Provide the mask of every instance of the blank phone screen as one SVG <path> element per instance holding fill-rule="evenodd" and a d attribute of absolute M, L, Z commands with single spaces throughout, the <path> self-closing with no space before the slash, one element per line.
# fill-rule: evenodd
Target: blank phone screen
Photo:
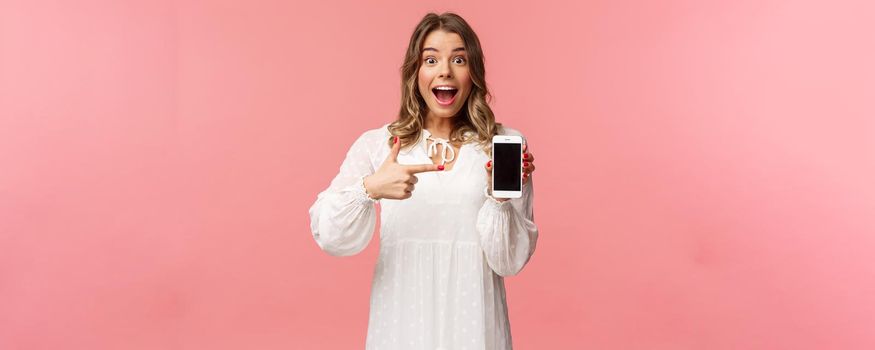
<path fill-rule="evenodd" d="M 493 190 L 508 191 L 521 191 L 521 144 L 513 143 L 494 143 L 493 153 L 494 163 L 493 175 L 494 179 L 494 186 Z"/>

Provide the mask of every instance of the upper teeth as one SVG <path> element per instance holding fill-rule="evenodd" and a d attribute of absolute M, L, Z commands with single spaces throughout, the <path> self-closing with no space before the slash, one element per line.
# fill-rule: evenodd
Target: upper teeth
<path fill-rule="evenodd" d="M 452 87 L 440 86 L 438 87 L 434 88 L 436 89 L 441 90 L 454 90 L 456 89 Z"/>

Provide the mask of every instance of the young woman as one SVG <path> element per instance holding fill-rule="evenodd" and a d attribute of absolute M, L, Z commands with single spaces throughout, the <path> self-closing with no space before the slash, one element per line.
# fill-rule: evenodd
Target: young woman
<path fill-rule="evenodd" d="M 313 237 L 321 249 L 333 256 L 355 255 L 364 249 L 372 238 L 376 220 L 375 203 L 381 203 L 380 249 L 372 284 L 366 349 L 512 349 L 512 343 L 505 296 L 504 277 L 518 274 L 534 252 L 539 232 L 533 221 L 533 194 L 531 174 L 534 169 L 532 153 L 524 145 L 522 197 L 517 199 L 495 199 L 491 192 L 491 140 L 493 135 L 522 135 L 517 131 L 496 123 L 489 107 L 483 56 L 477 36 L 462 18 L 452 13 L 432 14 L 422 18 L 411 37 L 402 70 L 402 101 L 398 119 L 382 127 L 364 132 L 352 145 L 337 175 L 309 210 Z"/>

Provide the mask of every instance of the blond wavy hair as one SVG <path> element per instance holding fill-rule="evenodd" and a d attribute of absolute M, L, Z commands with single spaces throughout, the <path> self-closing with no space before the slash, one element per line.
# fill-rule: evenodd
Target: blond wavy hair
<path fill-rule="evenodd" d="M 388 126 L 391 135 L 399 137 L 402 147 L 417 144 L 420 140 L 427 110 L 426 102 L 418 89 L 418 72 L 422 63 L 421 57 L 424 41 L 428 34 L 436 30 L 441 30 L 458 34 L 463 40 L 468 58 L 470 76 L 472 80 L 472 88 L 465 105 L 453 119 L 454 123 L 450 138 L 450 142 L 478 142 L 485 150 L 491 150 L 492 136 L 497 135 L 501 124 L 495 122 L 494 115 L 488 103 L 493 99 L 486 86 L 484 58 L 478 37 L 474 31 L 462 17 L 450 12 L 441 14 L 429 13 L 423 17 L 412 34 L 401 70 L 401 105 L 398 118 Z M 387 141 L 391 147 L 392 140 Z"/>

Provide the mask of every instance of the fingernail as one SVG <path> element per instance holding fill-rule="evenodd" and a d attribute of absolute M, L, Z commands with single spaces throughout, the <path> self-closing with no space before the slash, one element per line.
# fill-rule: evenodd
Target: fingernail
<path fill-rule="evenodd" d="M 394 144 L 397 144 L 398 142 L 398 138 L 396 135 L 394 138 Z"/>
<path fill-rule="evenodd" d="M 524 162 L 524 167 L 526 167 L 530 164 L 528 162 Z"/>
<path fill-rule="evenodd" d="M 440 170 L 444 170 L 445 166 L 444 168 L 444 165 L 439 165 L 438 168 Z"/>
<path fill-rule="evenodd" d="M 527 159 L 528 158 L 528 154 L 526 153 L 524 153 L 523 156 L 524 159 Z"/>
<path fill-rule="evenodd" d="M 487 167 L 491 167 L 491 160 L 487 162 Z"/>

